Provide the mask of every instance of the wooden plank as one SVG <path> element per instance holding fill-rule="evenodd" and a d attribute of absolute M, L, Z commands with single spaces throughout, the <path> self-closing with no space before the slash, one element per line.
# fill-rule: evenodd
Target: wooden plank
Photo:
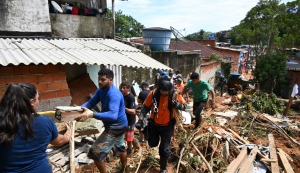
<path fill-rule="evenodd" d="M 71 137 L 69 141 L 70 151 L 70 171 L 71 173 L 75 173 L 75 153 L 74 155 L 75 145 L 74 137 L 75 129 L 76 121 L 73 121 L 72 124 L 72 133 Z"/>
<path fill-rule="evenodd" d="M 287 116 L 287 114 L 293 102 L 294 98 L 295 97 L 290 97 L 290 98 L 285 110 L 284 111 L 283 115 L 286 116 Z"/>
<path fill-rule="evenodd" d="M 238 169 L 246 159 L 247 157 L 247 147 L 245 146 L 240 153 L 237 158 L 233 160 L 227 168 L 227 169 L 226 173 L 235 173 L 239 170 Z"/>
<path fill-rule="evenodd" d="M 253 162 L 255 159 L 258 151 L 258 147 L 256 145 L 252 150 L 251 152 L 243 164 L 239 172 L 244 173 L 253 172 L 254 170 Z"/>
<path fill-rule="evenodd" d="M 232 130 L 228 128 L 228 130 L 238 138 L 238 139 L 246 144 L 249 143 L 249 142 L 244 139 Z"/>
<path fill-rule="evenodd" d="M 276 147 L 273 135 L 272 134 L 268 134 L 268 138 L 270 142 L 269 144 L 270 148 L 270 156 L 271 160 L 276 160 L 276 162 L 271 162 L 271 165 L 272 173 L 279 173 L 279 167 L 277 158 Z"/>
<path fill-rule="evenodd" d="M 284 169 L 286 173 L 294 173 L 294 171 L 289 162 L 287 158 L 285 152 L 284 154 L 283 150 L 278 148 L 279 152 L 279 155 L 284 166 Z"/>
<path fill-rule="evenodd" d="M 74 151 L 74 155 L 76 156 L 83 152 L 85 152 L 92 146 L 87 144 L 89 143 L 86 143 L 86 144 L 79 148 Z M 69 158 L 69 153 L 67 154 L 63 157 L 62 158 L 62 159 L 55 163 L 57 163 L 61 165 L 65 165 L 68 160 L 69 162 L 69 159 L 65 159 L 65 158 Z"/>

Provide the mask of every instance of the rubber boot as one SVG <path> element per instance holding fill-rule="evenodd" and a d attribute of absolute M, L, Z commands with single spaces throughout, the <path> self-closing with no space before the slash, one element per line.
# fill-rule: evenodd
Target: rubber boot
<path fill-rule="evenodd" d="M 167 173 L 167 166 L 168 160 L 167 162 L 168 158 L 160 157 L 160 173 Z"/>

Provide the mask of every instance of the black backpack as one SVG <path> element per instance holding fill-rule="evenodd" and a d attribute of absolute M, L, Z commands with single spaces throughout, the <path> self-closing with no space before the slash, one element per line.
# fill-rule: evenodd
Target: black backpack
<path fill-rule="evenodd" d="M 227 84 L 227 80 L 223 75 L 220 79 L 220 83 L 223 84 Z"/>

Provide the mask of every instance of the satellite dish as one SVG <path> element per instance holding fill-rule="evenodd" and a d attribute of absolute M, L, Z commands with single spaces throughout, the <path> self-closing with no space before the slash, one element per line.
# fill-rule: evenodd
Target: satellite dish
<path fill-rule="evenodd" d="M 171 26 L 170 27 L 172 32 L 175 37 L 181 41 L 186 42 L 186 43 L 191 42 L 183 36 L 180 32 Z"/>
<path fill-rule="evenodd" d="M 56 10 L 61 13 L 63 13 L 63 11 L 61 7 L 54 1 L 51 1 L 51 3 Z"/>

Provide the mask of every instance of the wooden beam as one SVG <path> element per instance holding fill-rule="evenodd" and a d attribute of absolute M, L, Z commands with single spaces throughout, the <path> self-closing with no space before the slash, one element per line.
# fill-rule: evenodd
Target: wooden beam
<path fill-rule="evenodd" d="M 279 148 L 278 147 L 279 152 L 278 152 L 284 167 L 285 172 L 288 173 L 294 173 L 294 171 L 289 162 L 286 156 L 285 152 L 283 152 L 283 150 Z"/>
<path fill-rule="evenodd" d="M 268 138 L 270 142 L 269 144 L 270 148 L 270 156 L 271 160 L 276 160 L 276 162 L 271 162 L 272 173 L 279 173 L 279 167 L 277 158 L 276 147 L 274 139 L 273 134 L 268 134 Z"/>
<path fill-rule="evenodd" d="M 232 130 L 228 128 L 229 131 L 238 138 L 238 139 L 246 144 L 249 143 L 249 142 L 244 139 Z"/>
<path fill-rule="evenodd" d="M 252 150 L 248 157 L 243 164 L 239 172 L 244 173 L 253 172 L 254 169 L 253 162 L 255 159 L 258 151 L 259 151 L 257 146 L 255 146 Z"/>
<path fill-rule="evenodd" d="M 227 168 L 227 169 L 226 173 L 235 173 L 237 172 L 239 167 L 240 167 L 247 157 L 247 147 L 245 146 L 240 153 L 237 158 L 233 160 Z"/>
<path fill-rule="evenodd" d="M 289 110 L 293 102 L 294 98 L 295 97 L 290 97 L 289 101 L 286 107 L 286 108 L 283 113 L 284 116 L 287 116 Z"/>
<path fill-rule="evenodd" d="M 72 133 L 71 137 L 69 141 L 70 151 L 70 171 L 71 173 L 75 173 L 75 156 L 74 152 L 75 148 L 74 136 L 75 130 L 76 121 L 73 121 L 72 124 Z"/>

